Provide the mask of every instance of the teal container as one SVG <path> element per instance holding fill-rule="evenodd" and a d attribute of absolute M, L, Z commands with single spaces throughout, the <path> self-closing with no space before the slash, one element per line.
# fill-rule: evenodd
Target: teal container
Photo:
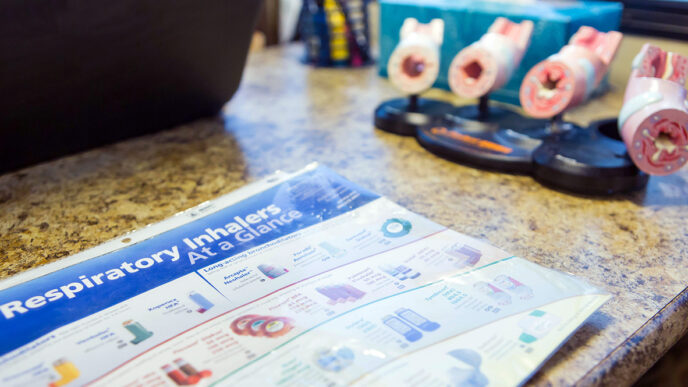
<path fill-rule="evenodd" d="M 560 50 L 581 26 L 587 25 L 604 32 L 619 29 L 623 6 L 619 3 L 592 1 L 583 1 L 539 2 L 531 4 L 517 4 L 511 1 L 439 0 L 380 0 L 380 57 L 378 63 L 379 75 L 387 77 L 387 62 L 399 40 L 399 31 L 404 20 L 409 17 L 414 17 L 424 24 L 437 17 L 445 21 L 444 39 L 441 51 L 439 76 L 434 86 L 449 90 L 448 73 L 450 63 L 460 50 L 476 41 L 482 36 L 497 17 L 502 16 L 516 22 L 531 20 L 535 24 L 530 47 L 526 52 L 519 68 L 515 72 L 511 80 L 501 89 L 491 94 L 492 99 L 519 105 L 518 95 L 521 83 L 528 70 L 541 61 Z M 606 88 L 606 81 L 602 81 L 600 88 Z"/>

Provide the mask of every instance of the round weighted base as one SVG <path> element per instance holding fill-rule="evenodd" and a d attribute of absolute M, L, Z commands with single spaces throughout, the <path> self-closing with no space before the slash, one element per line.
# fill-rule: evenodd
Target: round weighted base
<path fill-rule="evenodd" d="M 590 129 L 599 131 L 602 135 L 618 141 L 623 141 L 619 133 L 618 126 L 618 118 L 611 118 L 595 121 L 590 124 Z"/>
<path fill-rule="evenodd" d="M 381 130 L 401 135 L 410 136 L 415 136 L 418 128 L 424 126 L 431 126 L 443 121 L 444 117 L 454 108 L 454 105 L 444 102 L 430 99 L 418 98 L 414 104 L 412 98 L 398 98 L 384 102 L 377 107 L 374 114 L 374 119 L 375 127 Z"/>
<path fill-rule="evenodd" d="M 496 106 L 485 106 L 481 109 L 478 105 L 468 105 L 454 109 L 448 117 L 444 126 L 424 127 L 420 128 L 417 135 L 419 143 L 433 153 L 453 161 L 485 169 L 509 173 L 528 174 L 532 172 L 532 153 L 542 142 L 542 138 L 551 134 L 551 121 L 524 117 L 514 111 Z M 573 128 L 572 124 L 559 123 L 559 130 L 567 130 Z"/>
<path fill-rule="evenodd" d="M 460 120 L 454 119 L 450 125 L 442 126 L 423 127 L 418 130 L 417 137 L 418 142 L 429 151 L 442 157 L 452 161 L 484 169 L 493 170 L 502 172 L 528 174 L 532 168 L 532 150 L 540 144 L 539 140 L 531 141 L 527 138 L 523 138 L 520 144 L 512 139 L 501 136 L 497 125 L 481 123 L 476 121 Z"/>
<path fill-rule="evenodd" d="M 544 140 L 542 145 L 533 152 L 533 175 L 536 180 L 547 186 L 576 193 L 590 195 L 608 195 L 641 189 L 646 186 L 649 176 L 639 170 L 628 156 L 624 142 L 607 136 L 598 130 L 598 126 L 594 125 L 589 128 L 581 130 L 572 130 L 554 134 Z"/>

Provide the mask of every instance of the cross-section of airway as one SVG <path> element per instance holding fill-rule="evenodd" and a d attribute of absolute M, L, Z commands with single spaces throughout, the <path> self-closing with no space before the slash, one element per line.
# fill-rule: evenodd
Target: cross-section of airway
<path fill-rule="evenodd" d="M 591 27 L 583 26 L 573 36 L 568 45 L 564 46 L 558 53 L 539 63 L 529 71 L 523 81 L 520 92 L 520 101 L 525 111 L 533 117 L 542 118 L 552 117 L 587 100 L 607 72 L 609 65 L 617 50 L 622 38 L 620 33 L 613 31 L 605 33 L 598 31 Z"/>
<path fill-rule="evenodd" d="M 688 105 L 685 86 L 688 59 L 682 55 L 664 51 L 658 47 L 646 43 L 633 63 L 633 69 L 628 83 L 618 124 L 621 135 L 635 164 L 644 172 L 655 175 L 665 175 L 675 172 L 687 163 L 688 157 Z"/>
<path fill-rule="evenodd" d="M 460 51 L 451 63 L 449 73 L 449 83 L 453 92 L 463 97 L 470 98 L 477 98 L 500 88 L 509 81 L 515 68 L 519 66 L 524 53 L 529 44 L 533 29 L 533 24 L 530 20 L 519 23 L 514 23 L 505 18 L 501 17 L 496 19 L 488 31 L 481 39 Z"/>

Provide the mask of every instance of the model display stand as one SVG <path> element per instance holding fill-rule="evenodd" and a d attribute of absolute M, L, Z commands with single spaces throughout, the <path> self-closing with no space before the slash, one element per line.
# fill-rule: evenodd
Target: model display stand
<path fill-rule="evenodd" d="M 467 74 L 476 74 L 474 62 L 478 64 L 482 71 L 488 70 L 490 80 L 497 79 L 490 70 L 497 68 L 484 58 L 507 52 L 503 47 L 491 53 L 480 44 L 485 38 L 459 53 L 451 70 L 450 82 L 454 82 L 452 88 L 458 95 L 467 96 L 471 93 L 482 93 L 478 105 L 461 108 L 453 112 L 454 116 L 444 124 L 421 128 L 418 133 L 418 141 L 432 152 L 454 161 L 483 168 L 505 172 L 530 174 L 544 185 L 571 192 L 590 195 L 607 195 L 639 189 L 647 185 L 648 175 L 638 170 L 629 156 L 624 143 L 614 130 L 609 131 L 609 121 L 597 122 L 585 128 L 561 120 L 565 111 L 586 101 L 597 87 L 606 73 L 623 36 L 615 31 L 605 33 L 583 26 L 571 39 L 568 45 L 531 69 L 522 83 L 520 97 L 523 108 L 533 119 L 525 119 L 515 112 L 490 106 L 487 93 L 499 86 L 499 82 L 485 82 L 480 78 L 473 80 Z M 527 41 L 524 36 L 527 27 L 521 27 L 521 36 L 511 22 L 497 20 L 485 36 L 510 30 L 512 46 L 527 49 Z M 503 57 L 520 59 L 519 53 Z M 491 47 L 502 47 L 492 42 Z"/>
<path fill-rule="evenodd" d="M 576 193 L 591 195 L 606 195 L 642 189 L 647 183 L 650 176 L 638 170 L 629 157 L 624 143 L 617 136 L 609 135 L 608 126 L 610 122 L 615 126 L 615 119 L 593 122 L 589 127 L 563 131 L 552 135 L 544 139 L 542 144 L 533 153 L 533 175 L 536 180 L 547 186 Z M 608 129 L 603 133 L 602 128 Z"/>
<path fill-rule="evenodd" d="M 650 175 L 665 175 L 676 172 L 688 162 L 688 102 L 685 84 L 688 73 L 688 58 L 646 44 L 634 60 L 621 111 L 619 117 L 595 122 L 584 128 L 562 120 L 565 111 L 588 100 L 606 74 L 623 37 L 618 31 L 602 32 L 583 25 L 560 51 L 534 66 L 523 80 L 519 95 L 523 109 L 533 118 L 525 118 L 510 109 L 489 105 L 489 93 L 503 86 L 520 63 L 532 32 L 532 23 L 524 22 L 517 24 L 500 17 L 479 41 L 461 51 L 452 61 L 449 77 L 452 90 L 460 96 L 478 98 L 478 104 L 453 108 L 442 102 L 418 99 L 417 94 L 431 86 L 437 76 L 438 44 L 436 20 L 427 25 L 421 25 L 409 18 L 402 29 L 402 40 L 389 63 L 389 76 L 398 88 L 411 94 L 410 98 L 385 101 L 376 111 L 376 125 L 383 130 L 405 135 L 416 135 L 419 143 L 431 152 L 453 161 L 502 172 L 531 174 L 537 181 L 550 187 L 584 195 L 608 195 L 641 189 L 646 186 Z"/>
<path fill-rule="evenodd" d="M 523 109 L 536 120 L 519 120 L 518 115 L 491 110 L 487 103 L 487 96 L 483 94 L 477 109 L 478 115 L 470 119 L 456 118 L 450 125 L 422 128 L 418 134 L 419 142 L 428 149 L 449 159 L 480 167 L 502 171 L 532 174 L 536 180 L 548 186 L 576 193 L 592 195 L 606 195 L 638 189 L 646 185 L 648 176 L 638 170 L 630 159 L 623 142 L 600 131 L 597 125 L 584 128 L 561 120 L 565 111 L 586 101 L 605 75 L 623 37 L 619 32 L 603 33 L 584 25 L 571 39 L 568 45 L 531 69 L 522 83 L 520 97 Z M 454 68 L 455 74 L 450 80 L 458 80 L 453 88 L 460 96 L 472 91 L 488 93 L 495 84 L 481 85 L 481 79 L 474 81 Z M 514 47 L 525 47 L 522 39 L 510 39 Z M 458 59 L 465 55 L 461 52 L 456 59 L 465 71 L 468 61 Z M 492 29 L 486 35 L 507 29 L 503 27 Z M 488 62 L 482 61 L 480 67 L 490 69 Z M 472 89 L 468 87 L 472 81 L 478 86 Z M 476 51 L 472 46 L 464 51 Z M 469 107 L 463 114 L 472 112 Z"/>
<path fill-rule="evenodd" d="M 419 97 L 420 93 L 430 88 L 437 78 L 439 71 L 439 48 L 443 41 L 444 23 L 441 19 L 435 19 L 427 24 L 419 23 L 415 18 L 408 18 L 404 22 L 400 32 L 400 41 L 388 61 L 388 72 L 390 81 L 400 90 L 410 96 L 406 98 L 398 98 L 387 101 L 378 106 L 375 111 L 374 120 L 376 128 L 400 135 L 415 136 L 418 127 L 430 125 L 440 122 L 454 106 L 448 103 Z"/>
<path fill-rule="evenodd" d="M 529 173 L 531 169 L 532 151 L 541 143 L 540 139 L 547 134 L 546 130 L 550 125 L 548 120 L 536 119 L 525 117 L 513 110 L 489 104 L 489 93 L 502 87 L 508 82 L 519 65 L 529 45 L 533 29 L 533 22 L 527 20 L 520 23 L 514 23 L 503 17 L 498 17 L 481 39 L 460 51 L 450 65 L 449 82 L 452 91 L 463 98 L 478 98 L 478 104 L 458 107 L 452 110 L 442 126 L 420 128 L 418 135 L 419 142 L 430 151 L 455 161 L 487 169 L 516 173 Z"/>

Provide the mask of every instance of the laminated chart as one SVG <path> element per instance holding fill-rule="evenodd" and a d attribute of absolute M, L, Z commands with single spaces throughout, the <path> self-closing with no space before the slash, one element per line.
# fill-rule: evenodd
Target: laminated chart
<path fill-rule="evenodd" d="M 129 235 L 127 245 L 118 239 L 58 262 L 0 282 L 0 323 L 6 337 L 0 344 L 0 386 L 96 386 L 263 385 L 293 386 L 380 385 L 474 385 L 520 385 L 610 296 L 578 279 L 511 255 L 480 240 L 454 232 L 350 182 L 325 167 L 311 165 L 294 174 L 280 173 Z"/>

